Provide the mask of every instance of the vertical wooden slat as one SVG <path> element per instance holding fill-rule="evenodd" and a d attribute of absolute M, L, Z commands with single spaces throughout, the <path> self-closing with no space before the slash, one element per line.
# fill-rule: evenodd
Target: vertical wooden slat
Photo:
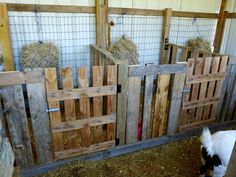
<path fill-rule="evenodd" d="M 172 50 L 170 64 L 175 64 L 177 61 L 177 57 L 178 59 L 177 55 L 178 57 L 178 46 L 176 45 L 172 45 Z"/>
<path fill-rule="evenodd" d="M 8 15 L 7 4 L 0 4 L 0 44 L 2 48 L 3 53 L 2 51 L 3 62 L 5 67 L 5 71 L 11 71 L 15 70 L 14 62 L 13 57 L 12 51 L 12 47 L 10 33 L 9 22 Z"/>
<path fill-rule="evenodd" d="M 90 117 L 90 99 L 88 98 L 84 98 L 79 100 L 79 107 L 80 119 L 85 119 Z M 87 67 L 78 67 L 78 87 L 81 88 L 88 88 L 89 85 L 88 80 L 87 72 Z M 92 141 L 92 137 L 90 137 L 90 128 L 84 128 L 82 129 L 81 130 L 81 145 L 84 147 L 88 147 Z"/>
<path fill-rule="evenodd" d="M 93 79 L 93 85 L 94 87 L 98 86 L 102 86 L 103 84 L 103 66 L 94 66 L 92 67 Z M 95 117 L 103 115 L 103 97 L 94 97 L 93 100 L 93 113 Z M 101 125 L 99 126 L 95 126 L 94 129 L 94 143 L 99 143 L 105 141 L 102 127 Z"/>
<path fill-rule="evenodd" d="M 48 108 L 46 98 L 46 91 L 44 77 L 44 73 L 42 69 L 40 70 L 41 74 L 41 80 L 43 80 L 39 83 L 26 84 L 30 111 L 31 115 L 31 120 L 34 138 L 36 151 L 38 162 L 40 164 L 51 162 L 53 159 L 53 155 L 51 147 L 52 139 L 51 137 L 50 124 L 48 113 L 46 111 Z"/>
<path fill-rule="evenodd" d="M 117 84 L 117 66 L 115 65 L 110 65 L 108 66 L 107 67 L 107 85 L 112 85 Z M 108 115 L 116 112 L 116 96 L 112 95 L 111 96 L 107 96 L 107 113 Z M 108 124 L 107 127 L 107 141 L 111 141 L 111 140 L 115 139 L 115 123 L 111 124 Z"/>
<path fill-rule="evenodd" d="M 228 56 L 223 56 L 221 59 L 220 65 L 219 67 L 219 71 L 217 72 L 221 73 L 224 73 L 226 71 L 228 60 Z M 219 81 L 216 81 L 216 84 L 214 93 L 214 97 L 220 97 L 220 95 L 221 93 L 223 80 Z M 216 118 L 217 105 L 219 104 L 213 104 L 211 108 L 210 117 L 211 118 Z"/>
<path fill-rule="evenodd" d="M 151 106 L 152 101 L 153 89 L 153 76 L 145 76 L 144 92 L 143 105 L 143 112 L 142 129 L 142 140 L 145 140 L 150 138 L 151 134 L 150 119 L 151 121 L 151 112 L 152 104 Z"/>
<path fill-rule="evenodd" d="M 236 119 L 236 117 L 232 117 L 234 116 L 233 113 L 236 112 L 236 80 L 234 83 L 234 87 L 232 93 L 231 99 L 227 110 L 227 115 L 226 113 L 227 120 L 231 120 Z"/>
<path fill-rule="evenodd" d="M 202 58 L 198 58 L 196 59 L 195 60 L 195 64 L 194 75 L 198 75 L 202 74 L 203 69 L 204 59 Z M 191 96 L 190 100 L 192 101 L 196 101 L 198 98 L 199 91 L 200 85 L 200 83 L 195 83 L 197 84 L 193 84 L 192 87 L 191 92 Z M 192 118 L 191 121 L 191 122 L 195 122 L 196 120 L 195 116 L 196 108 L 192 109 L 190 109 L 189 112 L 190 117 Z"/>
<path fill-rule="evenodd" d="M 186 62 L 187 61 L 188 53 L 188 48 L 182 48 L 181 56 L 181 60 L 182 62 Z"/>
<path fill-rule="evenodd" d="M 32 167 L 34 164 L 32 150 L 31 146 L 29 130 L 27 117 L 26 113 L 22 87 L 21 85 L 17 85 L 13 86 L 8 86 L 4 87 L 1 89 L 3 100 L 4 108 L 9 110 L 6 114 L 8 127 L 11 140 L 12 146 L 17 164 L 23 168 Z"/>
<path fill-rule="evenodd" d="M 228 166 L 227 167 L 226 173 L 225 173 L 224 177 L 235 177 L 236 171 L 235 164 L 236 166 L 236 143 L 235 141 L 234 147 L 232 151 Z"/>
<path fill-rule="evenodd" d="M 179 125 L 179 118 L 181 107 L 182 96 L 182 92 L 184 87 L 184 83 L 186 74 L 175 74 L 173 86 L 172 90 L 172 94 L 170 106 L 169 116 L 168 127 L 167 131 L 168 135 L 172 135 L 172 134 L 176 133 L 177 129 L 177 128 Z"/>
<path fill-rule="evenodd" d="M 218 70 L 220 62 L 220 58 L 219 57 L 215 57 L 214 56 L 212 65 L 211 69 L 211 73 L 213 73 L 213 74 L 218 72 Z M 207 98 L 213 97 L 215 86 L 215 81 L 210 81 L 208 87 L 206 97 Z M 211 105 L 206 105 L 208 106 L 205 106 L 203 111 L 203 115 L 202 119 L 205 120 L 209 118 L 210 111 Z"/>
<path fill-rule="evenodd" d="M 168 47 L 169 40 L 170 24 L 171 23 L 172 9 L 168 8 L 167 7 L 164 11 L 163 18 L 162 37 L 161 47 L 160 56 L 160 64 L 168 64 L 169 62 L 169 58 L 168 54 L 170 50 L 169 45 Z"/>
<path fill-rule="evenodd" d="M 155 107 L 155 111 L 153 127 L 152 137 L 162 136 L 166 131 L 166 124 L 168 116 L 167 112 L 168 102 L 168 95 L 170 80 L 170 74 L 162 74 L 158 76 L 157 87 L 156 96 Z"/>
<path fill-rule="evenodd" d="M 189 101 L 190 97 L 190 92 L 191 86 L 190 84 L 186 84 L 184 87 L 183 98 L 183 102 L 185 102 L 185 103 Z M 193 74 L 194 66 L 194 58 L 190 58 L 189 60 L 188 58 L 187 67 L 187 77 L 194 75 Z M 181 113 L 181 117 L 180 124 L 183 125 L 187 123 L 188 121 L 189 123 L 189 115 L 187 111 L 188 110 L 183 110 Z"/>
<path fill-rule="evenodd" d="M 44 73 L 45 71 L 46 87 L 47 92 L 54 91 L 58 90 L 57 79 L 57 73 L 55 68 L 45 68 Z M 50 118 L 51 126 L 57 123 L 61 122 L 61 118 L 60 107 L 59 102 L 49 102 L 48 105 L 49 109 L 53 109 L 55 108 L 60 110 L 56 112 L 50 112 Z M 59 151 L 64 149 L 63 134 L 64 133 L 55 133 L 52 135 L 53 139 L 54 151 Z"/>
<path fill-rule="evenodd" d="M 62 72 L 62 77 L 63 89 L 67 90 L 68 89 L 72 89 L 74 88 L 73 77 L 73 69 L 69 67 L 65 68 L 62 68 L 61 74 Z M 67 121 L 71 121 L 76 120 L 76 119 L 75 100 L 68 100 L 64 101 L 65 119 Z M 69 131 L 66 133 L 67 139 L 67 147 L 70 149 L 75 148 L 77 144 L 77 139 L 78 139 L 77 135 L 77 131 L 73 130 L 74 131 Z"/>
<path fill-rule="evenodd" d="M 127 114 L 127 118 L 126 137 L 126 142 L 127 144 L 137 142 L 138 138 L 138 128 L 139 110 L 140 93 L 141 85 L 141 78 L 139 77 L 129 77 L 128 80 L 128 103 Z"/>
<path fill-rule="evenodd" d="M 210 57 L 206 57 L 204 63 L 203 75 L 209 74 L 210 71 L 212 58 Z M 206 94 L 207 89 L 207 85 L 208 83 L 206 82 L 202 82 L 204 83 L 201 83 L 199 94 L 199 99 L 204 99 Z M 200 121 L 202 116 L 203 111 L 203 107 L 199 107 L 198 109 L 197 107 L 196 113 L 196 117 L 197 121 Z"/>
<path fill-rule="evenodd" d="M 127 98 L 128 80 L 128 64 L 125 62 L 123 62 L 118 65 L 118 84 L 121 85 L 121 93 L 118 93 L 117 112 L 117 134 L 116 132 L 118 140 L 119 138 L 119 143 L 120 145 L 124 145 L 125 144 L 126 130 L 126 120 L 127 102 Z"/>

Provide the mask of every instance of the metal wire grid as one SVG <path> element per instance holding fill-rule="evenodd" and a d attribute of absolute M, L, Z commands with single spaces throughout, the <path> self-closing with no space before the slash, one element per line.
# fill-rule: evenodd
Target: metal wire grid
<path fill-rule="evenodd" d="M 113 42 L 117 40 L 123 35 L 124 35 L 132 39 L 135 44 L 137 45 L 139 54 L 139 60 L 141 64 L 150 63 L 158 64 L 159 62 L 160 49 L 162 30 L 162 25 L 163 17 L 151 16 L 147 16 L 127 15 L 109 15 L 109 21 L 112 20 L 115 22 L 115 26 L 111 28 L 111 41 Z"/>
<path fill-rule="evenodd" d="M 38 27 L 36 23 L 35 17 L 35 13 L 31 12 L 8 12 L 9 17 L 11 36 L 13 52 L 16 68 L 18 70 L 22 70 L 21 61 L 21 50 L 24 45 L 39 41 L 40 38 L 44 42 L 52 42 L 59 48 L 60 54 L 59 66 L 62 67 L 68 67 L 66 66 L 74 67 L 74 78 L 76 78 L 76 66 L 90 66 L 90 54 L 89 45 L 96 43 L 95 22 L 95 14 L 84 14 L 62 13 L 40 13 L 40 32 L 38 32 Z"/>
<path fill-rule="evenodd" d="M 209 41 L 212 47 L 213 47 L 214 38 L 216 30 L 217 20 L 218 19 L 200 19 L 188 18 L 176 17 L 172 17 L 171 20 L 170 32 L 169 41 L 178 45 L 185 45 L 188 39 L 193 39 L 197 37 L 201 37 Z"/>

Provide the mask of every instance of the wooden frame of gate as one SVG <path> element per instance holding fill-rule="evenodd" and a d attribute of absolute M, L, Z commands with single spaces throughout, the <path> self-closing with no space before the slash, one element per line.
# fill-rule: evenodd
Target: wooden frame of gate
<path fill-rule="evenodd" d="M 220 100 L 221 93 L 222 83 L 225 78 L 227 65 L 228 61 L 228 56 L 215 56 L 217 57 L 193 58 L 188 59 L 187 66 L 187 70 L 185 86 L 183 92 L 182 107 L 179 130 L 181 131 L 187 129 L 214 122 L 216 121 L 217 105 Z"/>

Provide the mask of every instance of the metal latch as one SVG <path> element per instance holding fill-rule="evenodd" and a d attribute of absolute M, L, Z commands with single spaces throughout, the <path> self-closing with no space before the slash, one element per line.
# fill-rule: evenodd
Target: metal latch
<path fill-rule="evenodd" d="M 164 48 L 164 50 L 168 50 L 169 46 L 169 38 L 165 38 L 164 45 L 165 43 Z"/>
<path fill-rule="evenodd" d="M 121 84 L 118 84 L 117 87 L 117 93 L 121 93 Z"/>
<path fill-rule="evenodd" d="M 181 92 L 183 93 L 187 93 L 190 92 L 190 89 L 185 89 Z"/>
<path fill-rule="evenodd" d="M 60 111 L 59 108 L 50 108 L 52 109 L 47 109 L 46 112 L 55 112 Z"/>

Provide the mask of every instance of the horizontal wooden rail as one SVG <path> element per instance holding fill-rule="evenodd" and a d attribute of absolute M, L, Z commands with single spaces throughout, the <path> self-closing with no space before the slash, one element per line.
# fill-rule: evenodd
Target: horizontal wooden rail
<path fill-rule="evenodd" d="M 154 65 L 150 65 L 146 66 L 136 65 L 129 66 L 129 70 L 128 75 L 130 77 L 141 77 L 147 75 L 167 74 L 176 73 L 185 73 L 187 69 L 185 61 L 183 64 L 172 64 Z"/>
<path fill-rule="evenodd" d="M 190 101 L 190 102 L 183 103 L 183 107 L 182 110 L 185 110 L 195 108 L 202 106 L 204 106 L 214 104 L 219 102 L 220 100 L 220 98 L 218 97 L 213 98 L 215 97 L 211 98 L 208 98 L 194 101 Z"/>
<path fill-rule="evenodd" d="M 216 73 L 214 74 L 210 74 L 200 75 L 196 75 L 188 76 L 186 80 L 186 84 L 192 84 L 204 82 L 208 82 L 213 81 L 222 80 L 224 79 L 226 74 L 224 73 Z"/>
<path fill-rule="evenodd" d="M 115 147 L 115 142 L 114 140 L 112 141 L 105 142 L 94 144 L 88 147 L 80 147 L 75 149 L 71 149 L 55 152 L 55 158 L 56 160 L 66 158 L 73 156 L 84 154 L 92 153 L 93 152 L 100 151 L 112 148 L 113 147 Z"/>
<path fill-rule="evenodd" d="M 114 123 L 116 122 L 116 114 L 110 114 L 112 115 L 108 115 L 97 117 L 82 119 L 73 121 L 65 122 L 55 123 L 57 124 L 52 125 L 51 130 L 52 128 L 52 133 L 55 133 L 67 131 L 79 129 L 88 127 L 100 125 Z"/>
<path fill-rule="evenodd" d="M 42 5 L 40 4 L 36 6 L 38 8 L 40 12 L 45 12 L 66 13 L 95 13 L 95 7 L 93 6 L 81 6 L 61 5 Z M 163 16 L 164 14 L 164 10 L 147 9 L 127 8 L 122 8 L 110 7 L 109 10 L 109 14 L 137 15 L 148 16 Z M 172 16 L 175 17 L 182 17 L 195 18 L 193 17 L 200 18 L 211 18 L 215 19 L 219 18 L 217 13 L 210 13 L 196 12 L 176 11 L 172 11 Z M 9 11 L 32 12 L 36 9 L 34 4 L 26 4 L 8 3 L 7 6 Z M 227 18 L 236 18 L 236 14 L 234 13 L 228 13 Z"/>
<path fill-rule="evenodd" d="M 232 12 L 234 13 L 228 13 L 226 14 L 226 18 L 236 18 L 236 12 Z"/>
<path fill-rule="evenodd" d="M 119 64 L 123 62 L 119 60 L 117 60 L 117 59 L 113 57 L 112 53 L 111 53 L 108 51 L 99 47 L 100 46 L 94 45 L 89 45 L 100 53 L 104 55 L 104 56 L 110 60 L 115 64 Z"/>
<path fill-rule="evenodd" d="M 21 72 L 15 71 L 11 71 L 9 72 L 0 72 L 0 87 L 5 86 L 16 85 L 32 83 L 37 83 L 42 82 L 42 76 L 41 78 L 42 72 L 38 71 L 29 71 Z"/>
<path fill-rule="evenodd" d="M 59 5 L 43 5 L 39 4 L 38 6 L 37 4 L 37 8 L 39 12 L 47 12 L 64 13 L 95 13 L 95 7 L 91 6 L 77 6 Z M 12 11 L 29 12 L 33 12 L 35 9 L 35 4 L 14 4 L 10 3 L 8 4 L 7 5 L 8 11 Z"/>
<path fill-rule="evenodd" d="M 69 90 L 60 90 L 49 92 L 47 93 L 47 97 L 49 102 L 58 101 L 70 100 L 75 99 L 85 98 L 101 96 L 114 95 L 117 93 L 117 85 L 111 85 L 107 86 L 92 87 L 86 88 L 81 88 Z"/>
<path fill-rule="evenodd" d="M 189 129 L 196 128 L 200 126 L 216 122 L 216 119 L 214 118 L 210 118 L 212 119 L 202 120 L 201 121 L 188 124 L 180 126 L 179 129 L 179 131 L 184 131 Z"/>

